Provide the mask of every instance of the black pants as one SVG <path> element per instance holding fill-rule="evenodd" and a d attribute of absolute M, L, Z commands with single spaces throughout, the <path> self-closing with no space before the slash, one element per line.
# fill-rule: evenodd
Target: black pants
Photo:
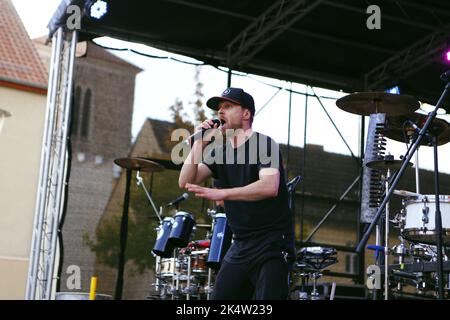
<path fill-rule="evenodd" d="M 233 264 L 223 261 L 220 269 L 217 275 L 212 296 L 212 300 L 248 300 L 252 299 L 261 300 L 285 300 L 288 296 L 288 276 L 289 272 L 288 264 L 285 259 L 279 257 L 266 260 L 258 265 L 246 264 Z"/>

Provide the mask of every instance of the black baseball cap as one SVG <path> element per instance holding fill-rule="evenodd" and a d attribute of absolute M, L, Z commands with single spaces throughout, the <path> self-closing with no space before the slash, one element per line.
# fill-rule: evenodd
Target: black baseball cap
<path fill-rule="evenodd" d="M 255 112 L 254 100 L 252 96 L 240 88 L 233 88 L 231 87 L 224 90 L 221 96 L 212 97 L 205 103 L 208 107 L 214 110 L 218 110 L 220 102 L 224 101 L 228 101 L 233 103 L 238 104 L 244 108 L 249 109 L 253 117 Z"/>

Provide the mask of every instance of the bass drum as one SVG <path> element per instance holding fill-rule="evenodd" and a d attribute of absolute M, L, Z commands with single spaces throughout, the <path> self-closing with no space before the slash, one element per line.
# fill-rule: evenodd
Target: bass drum
<path fill-rule="evenodd" d="M 403 233 L 403 237 L 408 240 L 414 242 L 436 245 L 435 211 L 436 207 L 435 195 L 424 195 L 417 198 L 406 201 L 405 206 L 406 216 L 405 225 Z M 442 237 L 444 245 L 450 245 L 450 196 L 446 195 L 442 195 L 439 197 L 442 225 Z"/>

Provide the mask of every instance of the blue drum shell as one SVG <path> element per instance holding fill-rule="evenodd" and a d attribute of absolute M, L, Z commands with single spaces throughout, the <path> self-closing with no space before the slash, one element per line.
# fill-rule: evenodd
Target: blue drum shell
<path fill-rule="evenodd" d="M 173 218 L 164 218 L 158 230 L 157 239 L 153 248 L 152 252 L 161 257 L 165 258 L 172 257 L 174 248 L 172 244 L 170 244 L 168 240 L 169 238 L 173 223 Z"/>
<path fill-rule="evenodd" d="M 218 269 L 223 259 L 231 244 L 232 238 L 232 233 L 227 222 L 226 214 L 217 214 L 214 218 L 214 223 L 212 239 L 211 239 L 208 257 L 206 264 L 209 268 Z"/>
<path fill-rule="evenodd" d="M 174 215 L 173 219 L 173 223 L 169 238 L 168 240 L 170 244 L 176 247 L 183 247 L 187 246 L 187 245 L 190 240 L 193 229 L 195 225 L 195 221 L 191 214 L 184 212 L 179 212 Z"/>

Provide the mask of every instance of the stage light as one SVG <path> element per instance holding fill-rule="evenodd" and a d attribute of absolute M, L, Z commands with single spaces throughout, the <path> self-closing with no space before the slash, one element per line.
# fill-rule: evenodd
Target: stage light
<path fill-rule="evenodd" d="M 107 13 L 108 9 L 107 2 L 101 0 L 97 0 L 96 2 L 91 5 L 90 10 L 90 16 L 97 19 L 100 19 Z"/>
<path fill-rule="evenodd" d="M 395 86 L 386 90 L 385 91 L 385 92 L 395 94 L 400 94 L 400 88 L 397 86 Z"/>
<path fill-rule="evenodd" d="M 450 62 L 450 50 L 448 50 L 445 55 L 447 63 L 448 62 Z"/>

